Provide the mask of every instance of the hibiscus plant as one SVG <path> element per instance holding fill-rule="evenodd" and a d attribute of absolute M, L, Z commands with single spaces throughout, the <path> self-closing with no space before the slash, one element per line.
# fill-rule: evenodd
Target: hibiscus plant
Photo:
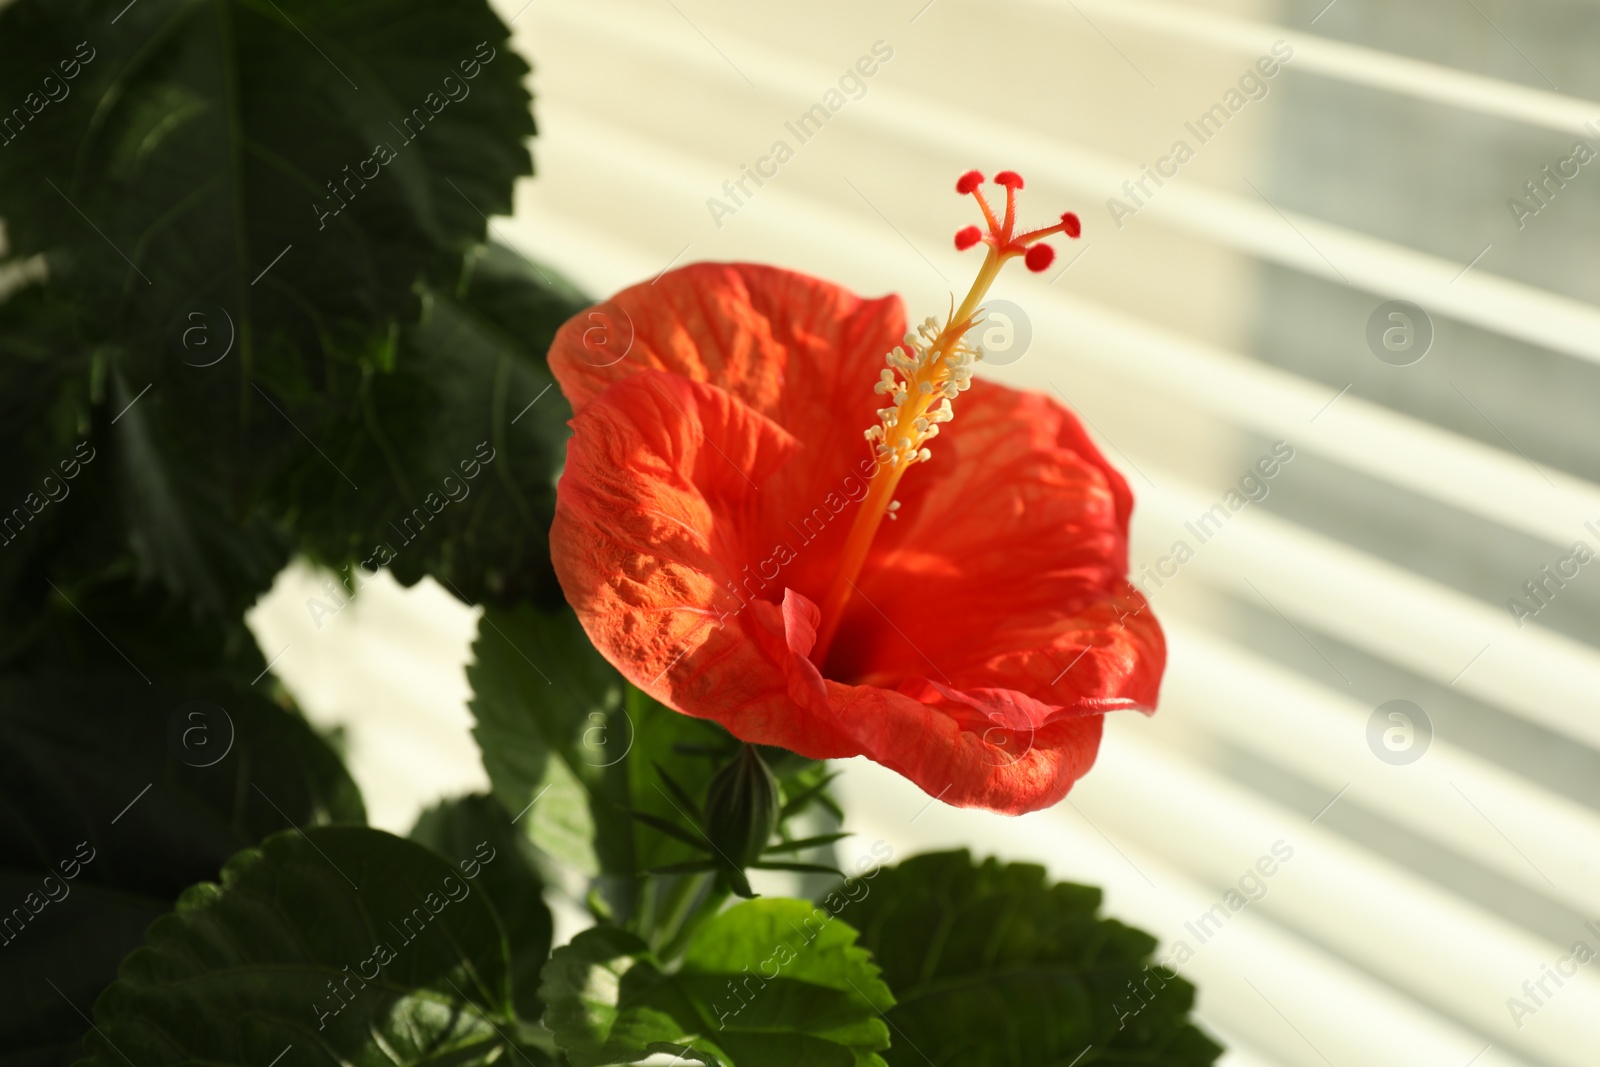
<path fill-rule="evenodd" d="M 1100 891 L 959 851 L 909 857 L 850 834 L 827 760 L 864 755 L 943 802 L 1013 815 L 1054 805 L 1091 766 L 1106 712 L 1153 709 L 1165 657 L 1160 628 L 1125 578 L 1131 494 L 1070 411 L 972 376 L 984 293 L 1008 260 L 1048 266 L 1047 236 L 1079 232 L 1073 215 L 1031 232 L 1017 225 L 1018 175 L 960 178 L 984 220 L 957 233 L 957 248 L 984 250 L 976 285 L 949 313 L 908 333 L 898 298 L 863 300 L 829 283 L 771 266 L 695 263 L 598 303 L 491 236 L 518 179 L 532 173 L 528 68 L 486 0 L 10 0 L 0 18 L 0 770 L 0 1066 L 614 1064 L 1211 1064 L 1222 1051 L 1189 1020 L 1193 987 L 1151 962 L 1155 939 L 1100 914 Z M 371 827 L 338 738 L 310 725 L 244 622 L 245 613 L 295 557 L 325 568 L 341 601 L 384 568 L 408 586 L 427 577 L 481 612 L 467 678 L 489 793 L 440 801 L 403 837 Z"/>

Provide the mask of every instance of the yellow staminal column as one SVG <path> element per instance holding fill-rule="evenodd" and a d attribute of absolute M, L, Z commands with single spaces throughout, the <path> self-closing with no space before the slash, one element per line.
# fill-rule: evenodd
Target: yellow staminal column
<path fill-rule="evenodd" d="M 1081 230 L 1076 215 L 1062 214 L 1059 223 L 1016 235 L 1016 196 L 1024 181 L 1015 172 L 1003 171 L 993 179 L 1006 190 L 1004 218 L 996 216 L 980 190 L 984 177 L 974 170 L 957 181 L 957 193 L 976 197 L 988 232 L 971 225 L 955 235 L 958 251 L 982 243 L 987 246 L 985 259 L 968 294 L 941 329 L 929 318 L 917 332 L 907 334 L 902 347 L 888 353 L 875 391 L 890 397 L 890 405 L 878 411 L 880 423 L 864 433 L 878 465 L 848 534 L 832 582 L 820 606 L 822 624 L 810 659 L 820 667 L 826 660 L 879 527 L 899 507 L 893 498 L 902 477 L 911 466 L 932 459 L 926 443 L 939 434 L 939 426 L 954 417 L 950 402 L 970 385 L 972 366 L 981 355 L 963 340 L 974 324 L 982 301 L 1007 260 L 1022 256 L 1031 271 L 1043 271 L 1053 260 L 1053 249 L 1037 242 L 1057 232 L 1076 238 Z"/>
<path fill-rule="evenodd" d="M 939 424 L 952 418 L 950 400 L 965 387 L 977 354 L 964 343 L 964 334 L 974 326 L 973 319 L 1006 258 L 991 247 L 969 293 L 944 327 L 930 338 L 928 323 L 923 325 L 921 337 L 908 333 L 905 347 L 915 354 L 915 359 L 891 352 L 878 390 L 887 394 L 896 383 L 893 370 L 902 371 L 904 388 L 891 393 L 892 406 L 879 411 L 882 424 L 867 431 L 867 440 L 874 445 L 878 465 L 847 537 L 832 584 L 821 606 L 821 626 L 812 657 L 814 663 L 823 664 L 879 527 L 896 506 L 893 498 L 902 477 L 911 466 L 932 458 L 926 442 L 937 436 Z"/>

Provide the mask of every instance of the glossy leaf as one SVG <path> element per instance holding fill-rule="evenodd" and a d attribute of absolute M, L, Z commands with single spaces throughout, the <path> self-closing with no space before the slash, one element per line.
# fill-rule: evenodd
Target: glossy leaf
<path fill-rule="evenodd" d="M 964 1067 L 1028 1067 L 1048 1063 L 1145 1064 L 1167 1067 L 1205 1067 L 1223 1051 L 1187 1019 L 1195 991 L 1186 980 L 1152 962 L 1155 938 L 1097 913 L 1102 897 L 1097 888 L 1048 881 L 1044 868 L 1029 864 L 974 863 L 965 850 L 916 856 L 899 865 L 847 881 L 823 901 L 861 931 L 861 943 L 870 948 L 898 1002 L 888 1015 L 896 1039 L 886 1058 L 891 1065 L 960 1065 Z"/>
<path fill-rule="evenodd" d="M 308 451 L 280 487 L 282 506 L 312 555 L 337 567 L 350 560 L 370 569 L 385 565 L 405 585 L 430 574 L 464 601 L 505 605 L 528 599 L 552 608 L 563 602 L 551 571 L 547 539 L 571 412 L 544 364 L 545 352 L 557 328 L 586 302 L 570 287 L 503 246 L 490 245 L 471 255 L 457 285 L 425 288 L 421 319 L 400 332 L 392 371 L 364 371 L 360 381 L 348 383 L 351 407 L 329 422 L 324 446 L 350 480 L 328 480 L 325 459 Z"/>
<path fill-rule="evenodd" d="M 884 1063 L 877 1053 L 889 1045 L 889 1032 L 882 1015 L 894 1002 L 869 954 L 856 944 L 856 932 L 825 910 L 802 901 L 765 899 L 746 902 L 723 912 L 699 930 L 676 973 L 665 974 L 640 939 L 614 928 L 594 927 L 554 953 L 545 973 L 546 1024 L 574 1067 L 636 1062 L 659 1052 L 718 1067 L 847 1067 Z"/>
<path fill-rule="evenodd" d="M 540 974 L 551 949 L 552 919 L 542 895 L 543 889 L 532 848 L 494 798 L 479 794 L 442 802 L 424 812 L 411 832 L 411 839 L 425 845 L 438 855 L 454 863 L 470 862 L 467 870 L 480 870 L 476 884 L 488 895 L 506 931 L 514 1005 L 518 1015 L 525 1020 L 538 1020 L 544 1009 L 537 996 Z"/>
<path fill-rule="evenodd" d="M 481 618 L 467 677 L 473 689 L 474 735 L 481 749 L 494 796 L 519 821 L 534 844 L 589 877 L 606 872 L 625 879 L 633 874 L 632 830 L 626 812 L 628 800 L 627 759 L 634 742 L 631 719 L 623 709 L 624 686 L 620 677 L 591 647 L 569 609 L 545 612 L 529 604 L 510 610 L 487 608 Z"/>
<path fill-rule="evenodd" d="M 182 894 L 175 912 L 158 920 L 95 1007 L 96 1028 L 86 1040 L 92 1067 L 125 1064 L 124 1056 L 143 1067 L 195 1063 L 259 1067 L 286 1053 L 297 1066 L 378 1067 L 429 1064 L 483 1064 L 501 1058 L 513 1047 L 533 1065 L 549 1062 L 530 1043 L 538 1038 L 514 1017 L 506 931 L 481 883 L 497 858 L 476 868 L 441 858 L 422 846 L 373 829 L 340 827 L 281 833 L 229 860 L 218 884 L 198 884 Z"/>
<path fill-rule="evenodd" d="M 87 1028 L 82 1016 L 153 919 L 169 910 L 187 885 L 216 877 L 227 858 L 282 828 L 365 821 L 360 795 L 336 756 L 303 720 L 250 691 L 218 683 L 152 687 L 136 676 L 85 678 L 48 676 L 0 681 L 0 890 L 12 911 L 0 931 L 0 952 L 9 963 L 0 973 L 0 1032 L 7 1033 L 8 1064 L 70 1063 Z"/>

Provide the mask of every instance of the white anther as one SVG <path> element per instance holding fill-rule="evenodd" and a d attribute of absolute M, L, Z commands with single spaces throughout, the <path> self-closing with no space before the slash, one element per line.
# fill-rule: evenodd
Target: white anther
<path fill-rule="evenodd" d="M 920 394 L 925 396 L 930 395 L 933 391 L 933 383 L 925 381 L 919 384 L 918 389 Z"/>
<path fill-rule="evenodd" d="M 943 399 L 938 406 L 928 412 L 928 420 L 935 423 L 942 423 L 951 421 L 954 416 L 949 399 Z"/>
<path fill-rule="evenodd" d="M 902 388 L 895 393 L 893 397 L 894 404 L 898 406 L 905 404 L 907 399 L 907 392 Z"/>
<path fill-rule="evenodd" d="M 928 462 L 931 458 L 931 454 L 930 450 L 926 448 L 921 448 L 916 455 L 916 459 L 921 462 Z"/>

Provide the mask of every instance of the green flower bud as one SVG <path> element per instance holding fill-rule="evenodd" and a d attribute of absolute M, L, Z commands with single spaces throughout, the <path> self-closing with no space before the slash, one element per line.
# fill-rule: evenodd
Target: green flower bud
<path fill-rule="evenodd" d="M 777 829 L 781 805 L 778 782 L 754 745 L 744 744 L 732 760 L 717 773 L 708 790 L 705 808 L 707 835 L 720 854 L 720 858 L 741 869 L 758 860 Z"/>

